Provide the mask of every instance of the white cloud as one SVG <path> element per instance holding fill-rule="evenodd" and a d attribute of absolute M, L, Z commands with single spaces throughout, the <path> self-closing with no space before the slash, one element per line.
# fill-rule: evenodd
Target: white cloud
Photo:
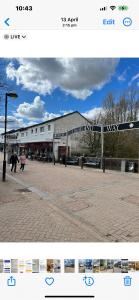
<path fill-rule="evenodd" d="M 67 110 L 69 111 L 65 110 L 60 110 L 60 113 L 63 115 L 65 115 L 73 112 L 73 110 Z"/>
<path fill-rule="evenodd" d="M 41 100 L 40 96 L 36 96 L 34 99 L 34 101 L 32 103 L 24 102 L 23 103 L 19 105 L 15 114 L 15 116 L 16 116 L 29 119 L 42 119 L 44 116 L 45 112 L 44 103 L 45 105 L 44 101 Z"/>
<path fill-rule="evenodd" d="M 102 107 L 96 107 L 92 109 L 88 111 L 87 111 L 84 113 L 81 114 L 88 119 L 93 120 L 99 116 L 99 115 L 104 113 L 104 111 Z"/>
<path fill-rule="evenodd" d="M 28 126 L 36 125 L 38 123 L 35 121 L 30 121 L 26 123 L 25 127 Z"/>
<path fill-rule="evenodd" d="M 22 85 L 25 89 L 36 92 L 41 95 L 51 94 L 54 89 L 58 87 L 62 90 L 68 94 L 70 94 L 78 99 L 84 100 L 93 93 L 94 89 L 95 90 L 101 89 L 106 83 L 110 81 L 113 74 L 114 74 L 119 61 L 119 59 L 113 58 L 67 58 L 69 59 L 61 58 L 41 58 L 39 59 L 35 58 L 29 59 L 26 58 L 22 59 L 18 59 L 19 65 L 17 68 L 11 61 L 7 67 L 6 72 L 8 78 L 12 80 L 16 80 L 17 85 Z"/>
<path fill-rule="evenodd" d="M 132 77 L 129 83 L 129 87 L 135 80 L 139 79 L 139 73 L 136 74 L 136 75 Z M 139 86 L 139 82 L 137 82 L 138 87 Z"/>
<path fill-rule="evenodd" d="M 59 114 L 53 113 L 45 112 L 44 121 L 47 120 L 48 120 L 59 117 L 63 115 L 66 115 L 74 111 L 70 110 L 68 111 L 62 110 L 61 109 Z"/>
<path fill-rule="evenodd" d="M 18 107 L 15 113 L 14 114 L 15 117 L 19 117 L 28 120 L 26 126 L 30 126 L 36 124 L 37 122 L 49 120 L 60 116 L 66 113 L 65 111 L 58 113 L 49 112 L 45 111 L 45 102 L 41 100 L 40 96 L 36 96 L 33 101 L 32 103 L 24 102 L 18 106 Z"/>
<path fill-rule="evenodd" d="M 73 91 L 67 90 L 66 92 L 70 94 L 71 92 L 72 96 L 73 96 L 78 99 L 80 99 L 84 100 L 88 97 L 92 95 L 90 94 L 94 93 L 90 90 L 85 89 L 83 90 L 71 90 Z"/>
<path fill-rule="evenodd" d="M 59 114 L 52 113 L 46 112 L 45 112 L 43 120 L 45 121 L 48 120 L 62 116 Z"/>
<path fill-rule="evenodd" d="M 6 70 L 7 76 L 8 78 L 12 80 L 16 79 L 16 84 L 18 85 L 22 84 L 25 89 L 36 92 L 40 94 L 45 95 L 46 93 L 50 94 L 52 89 L 51 83 L 49 80 L 41 78 L 42 76 L 41 70 L 39 70 L 36 66 L 31 64 L 29 61 L 23 60 L 21 64 L 18 69 L 15 69 L 13 63 L 9 63 Z"/>
<path fill-rule="evenodd" d="M 29 120 L 28 125 L 26 126 L 30 126 L 35 124 L 39 121 L 44 121 L 48 120 L 61 116 L 61 112 L 58 114 L 50 112 L 45 111 L 45 102 L 41 100 L 40 96 L 36 96 L 33 101 L 32 103 L 25 102 L 19 105 L 19 106 L 14 114 L 17 117 L 21 117 L 25 119 Z"/>
<path fill-rule="evenodd" d="M 124 70 L 124 72 L 118 76 L 118 80 L 121 81 L 126 81 L 126 78 L 127 70 L 128 69 Z"/>
<path fill-rule="evenodd" d="M 7 116 L 7 130 L 16 129 L 22 127 L 24 127 L 25 123 L 24 125 L 23 119 L 19 118 L 17 118 L 14 116 Z M 4 124 L 5 118 L 4 116 L 0 116 L 0 133 L 3 133 L 4 131 Z"/>

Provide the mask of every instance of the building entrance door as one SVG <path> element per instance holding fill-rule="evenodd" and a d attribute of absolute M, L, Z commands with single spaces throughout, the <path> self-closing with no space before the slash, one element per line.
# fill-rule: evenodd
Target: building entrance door
<path fill-rule="evenodd" d="M 60 160 L 60 158 L 61 158 L 65 156 L 66 156 L 66 146 L 59 146 L 58 149 L 58 160 Z M 68 157 L 69 155 L 69 146 L 68 148 Z"/>

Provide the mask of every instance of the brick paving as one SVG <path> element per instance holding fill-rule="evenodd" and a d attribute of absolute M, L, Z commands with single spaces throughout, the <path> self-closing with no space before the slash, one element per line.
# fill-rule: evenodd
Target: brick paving
<path fill-rule="evenodd" d="M 15 242 L 25 241 L 38 242 L 62 242 L 66 241 L 79 242 L 139 242 L 139 174 L 135 174 L 107 171 L 104 175 L 101 170 L 89 169 L 86 168 L 82 170 L 78 167 L 68 167 L 66 168 L 62 165 L 53 166 L 53 164 L 32 161 L 28 161 L 25 172 L 21 173 L 19 167 L 16 174 L 12 173 L 8 170 L 7 181 L 4 183 L 0 181 L 0 242 Z"/>
<path fill-rule="evenodd" d="M 56 209 L 47 202 L 46 202 L 37 195 L 25 189 L 18 183 L 12 181 L 8 179 L 6 183 L 0 182 L 0 242 L 35 242 L 76 241 L 89 241 L 90 237 L 86 230 L 84 230 L 79 226 L 78 222 L 71 222 L 71 219 L 66 217 L 66 214 L 62 214 L 58 209 Z"/>

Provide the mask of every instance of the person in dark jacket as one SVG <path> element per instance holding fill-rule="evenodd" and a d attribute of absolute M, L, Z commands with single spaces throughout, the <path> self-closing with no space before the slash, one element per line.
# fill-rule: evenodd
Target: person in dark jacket
<path fill-rule="evenodd" d="M 12 153 L 10 160 L 10 164 L 12 164 L 11 171 L 12 172 L 14 168 L 14 172 L 16 172 L 17 162 L 19 163 L 19 161 L 18 157 L 16 153 L 14 153 L 13 155 Z"/>

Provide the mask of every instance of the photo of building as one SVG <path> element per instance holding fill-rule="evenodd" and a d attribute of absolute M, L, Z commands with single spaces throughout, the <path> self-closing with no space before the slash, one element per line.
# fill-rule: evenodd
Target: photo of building
<path fill-rule="evenodd" d="M 61 57 L 30 57 L 0 58 L 0 172 L 1 176 L 0 187 L 0 223 L 1 229 L 0 242 L 111 242 L 139 242 L 139 235 L 138 217 L 139 213 L 139 186 L 138 182 L 139 166 L 139 91 L 138 74 L 139 58 L 131 57 Z M 126 262 L 117 261 L 112 265 L 111 261 L 103 260 L 93 260 L 93 264 L 86 258 L 85 261 L 81 261 L 79 267 L 80 272 L 120 272 L 126 272 L 128 267 Z M 29 260 L 27 268 L 28 272 L 33 269 L 35 273 L 38 269 L 38 261 L 32 266 Z M 59 265 L 53 266 L 54 262 L 49 261 L 48 269 L 59 271 Z M 39 267 L 43 272 L 48 268 L 44 259 Z M 65 266 L 66 271 L 74 269 L 70 261 Z M 21 262 L 21 272 L 24 267 Z M 130 176 L 132 172 L 134 176 Z"/>
<path fill-rule="evenodd" d="M 64 272 L 67 273 L 74 273 L 75 271 L 75 260 L 73 259 L 65 259 L 64 262 Z"/>
<path fill-rule="evenodd" d="M 107 268 L 107 260 L 101 259 L 100 262 L 100 272 L 106 272 Z"/>
<path fill-rule="evenodd" d="M 128 273 L 129 269 L 129 264 L 128 259 L 122 259 L 121 262 L 121 272 L 124 273 Z"/>
<path fill-rule="evenodd" d="M 100 260 L 98 259 L 93 259 L 93 273 L 99 273 L 100 271 Z"/>
<path fill-rule="evenodd" d="M 122 265 L 122 260 L 121 259 L 117 260 L 119 259 L 115 260 L 114 261 L 114 265 L 113 263 L 114 269 L 114 273 L 121 273 Z"/>
<path fill-rule="evenodd" d="M 79 260 L 79 273 L 92 273 L 93 271 L 93 260 L 89 259 L 85 259 L 83 260 Z"/>

